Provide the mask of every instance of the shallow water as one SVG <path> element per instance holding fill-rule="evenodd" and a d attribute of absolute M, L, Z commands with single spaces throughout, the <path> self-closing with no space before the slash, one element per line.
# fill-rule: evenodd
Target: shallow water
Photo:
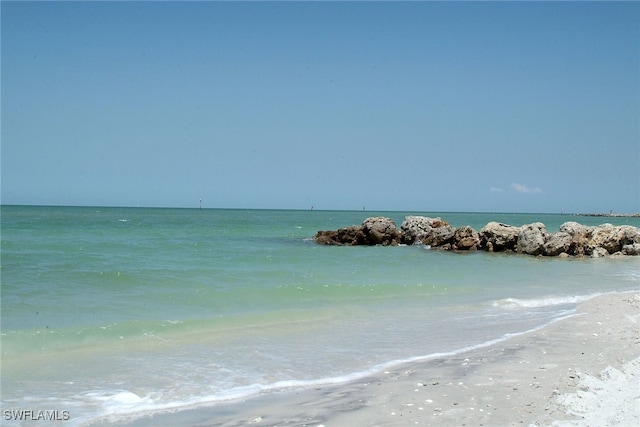
<path fill-rule="evenodd" d="M 310 238 L 316 231 L 360 223 L 368 216 L 386 215 L 400 224 L 406 214 L 440 216 L 455 226 L 470 225 L 477 229 L 493 220 L 518 225 L 541 220 L 551 232 L 568 220 L 589 224 L 612 223 L 640 225 L 639 218 L 601 218 L 552 215 L 391 212 L 360 212 L 26 207 L 3 206 L 2 211 L 2 410 L 69 410 L 70 418 L 64 425 L 84 425 L 100 419 L 116 420 L 142 413 L 220 401 L 272 389 L 349 380 L 399 362 L 455 352 L 535 328 L 572 313 L 577 304 L 597 294 L 638 288 L 640 284 L 640 258 L 632 257 L 616 259 L 575 259 L 541 258 L 510 254 L 437 252 L 417 246 L 383 247 L 332 247 L 316 245 Z"/>

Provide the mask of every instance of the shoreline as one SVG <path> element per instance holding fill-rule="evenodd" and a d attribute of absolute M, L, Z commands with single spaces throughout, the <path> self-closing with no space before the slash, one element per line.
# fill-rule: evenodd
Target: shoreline
<path fill-rule="evenodd" d="M 620 425 L 640 423 L 640 392 L 638 387 L 628 387 L 631 382 L 640 384 L 640 290 L 598 296 L 579 305 L 576 315 L 555 322 L 543 328 L 512 337 L 504 341 L 455 355 L 402 364 L 375 375 L 345 383 L 271 392 L 241 400 L 169 413 L 159 413 L 116 425 L 144 426 L 165 425 L 201 426 L 206 425 L 229 426 L 323 425 L 328 426 L 360 425 L 365 426 L 446 425 L 525 425 L 529 426 L 614 425 L 618 416 Z M 600 407 L 596 404 L 583 411 L 578 404 L 591 396 L 597 404 L 605 394 L 607 407 Z M 612 379 L 626 384 L 623 395 L 617 397 L 606 385 L 615 386 Z"/>

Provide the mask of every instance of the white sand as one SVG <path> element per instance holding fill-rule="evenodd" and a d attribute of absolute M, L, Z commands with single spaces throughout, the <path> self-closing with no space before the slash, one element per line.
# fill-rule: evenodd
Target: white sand
<path fill-rule="evenodd" d="M 568 413 L 579 418 L 578 420 L 564 421 L 555 421 L 552 425 L 556 427 L 579 426 L 635 426 L 640 425 L 640 357 L 624 364 L 621 370 L 609 367 L 602 371 L 598 377 L 577 373 L 580 380 L 577 391 L 559 396 L 556 401 L 567 409 Z"/>
<path fill-rule="evenodd" d="M 236 402 L 140 419 L 134 425 L 217 426 L 405 426 L 416 425 L 459 426 L 640 426 L 640 292 L 604 295 L 593 299 L 579 306 L 579 315 L 555 323 L 541 330 L 516 337 L 494 346 L 475 350 L 458 356 L 405 365 L 364 380 L 309 389 L 282 391 Z"/>

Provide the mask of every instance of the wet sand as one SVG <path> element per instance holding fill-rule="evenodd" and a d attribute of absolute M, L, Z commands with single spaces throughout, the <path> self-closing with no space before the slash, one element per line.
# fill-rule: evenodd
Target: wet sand
<path fill-rule="evenodd" d="M 132 425 L 139 426 L 354 426 L 408 426 L 412 425 L 463 426 L 618 426 L 640 425 L 640 291 L 599 296 L 581 305 L 577 315 L 554 323 L 542 329 L 512 338 L 498 344 L 450 357 L 402 365 L 371 377 L 344 384 L 330 385 L 310 389 L 284 390 L 239 401 L 137 419 Z"/>

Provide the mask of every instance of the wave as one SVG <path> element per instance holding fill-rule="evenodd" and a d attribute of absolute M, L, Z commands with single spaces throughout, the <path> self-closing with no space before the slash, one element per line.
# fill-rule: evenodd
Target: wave
<path fill-rule="evenodd" d="M 632 292 L 636 292 L 639 290 L 620 290 L 622 291 L 599 292 L 589 294 L 579 295 L 551 296 L 539 298 L 526 299 L 508 298 L 498 300 L 491 302 L 493 307 L 510 309 L 525 308 L 541 308 L 558 306 L 563 305 L 577 305 L 590 300 L 598 296 Z"/>
<path fill-rule="evenodd" d="M 96 411 L 90 416 L 86 416 L 76 420 L 81 425 L 89 425 L 122 422 L 130 422 L 141 418 L 159 414 L 164 414 L 231 403 L 266 393 L 280 392 L 289 390 L 306 389 L 321 386 L 339 385 L 371 377 L 407 364 L 424 362 L 444 358 L 456 357 L 468 352 L 492 346 L 516 337 L 540 330 L 556 322 L 577 315 L 573 312 L 552 319 L 545 323 L 521 332 L 508 333 L 496 338 L 474 345 L 463 347 L 455 350 L 399 359 L 375 365 L 365 370 L 342 375 L 306 380 L 298 380 L 294 379 L 277 381 L 266 384 L 257 383 L 248 385 L 233 387 L 224 391 L 216 391 L 207 395 L 193 396 L 181 398 L 171 401 L 162 401 L 162 394 L 140 396 L 128 390 L 117 390 L 87 393 L 76 397 L 87 406 L 94 407 L 99 406 L 100 410 Z"/>
<path fill-rule="evenodd" d="M 598 296 L 603 295 L 603 293 L 593 293 L 593 294 L 569 296 L 551 296 L 539 298 L 526 299 L 508 298 L 497 300 L 492 302 L 492 306 L 494 307 L 510 309 L 523 308 L 540 308 L 557 306 L 562 305 L 576 305 L 587 301 Z"/>

